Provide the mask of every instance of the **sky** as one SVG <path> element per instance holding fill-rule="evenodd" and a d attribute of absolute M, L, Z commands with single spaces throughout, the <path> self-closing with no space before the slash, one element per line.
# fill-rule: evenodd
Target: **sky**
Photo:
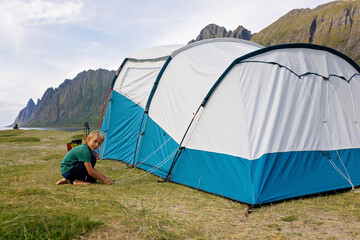
<path fill-rule="evenodd" d="M 306 8 L 313 8 L 331 1 L 317 0 L 298 0 L 294 1 L 284 0 L 183 0 L 179 1 L 163 0 L 67 0 L 0 0 L 0 127 L 12 124 L 18 114 L 26 105 L 30 98 L 37 102 L 49 87 L 57 88 L 66 79 L 73 79 L 79 73 L 85 70 L 101 68 L 111 70 L 116 70 L 127 55 L 138 50 L 158 45 L 179 44 L 185 44 L 191 40 L 196 38 L 202 29 L 209 24 L 213 23 L 234 31 L 240 24 L 253 33 L 260 31 L 293 9 Z"/>

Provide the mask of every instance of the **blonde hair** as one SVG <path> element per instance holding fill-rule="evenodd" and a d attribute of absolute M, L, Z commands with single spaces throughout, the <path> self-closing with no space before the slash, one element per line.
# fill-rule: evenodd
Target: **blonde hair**
<path fill-rule="evenodd" d="M 100 138 L 103 143 L 104 139 L 104 136 L 102 132 L 98 130 L 96 130 L 92 131 L 87 137 L 86 140 L 89 140 L 95 138 Z"/>

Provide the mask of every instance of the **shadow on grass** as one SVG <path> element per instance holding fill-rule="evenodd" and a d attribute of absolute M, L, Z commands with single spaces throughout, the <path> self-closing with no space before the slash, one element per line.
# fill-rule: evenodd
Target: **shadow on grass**
<path fill-rule="evenodd" d="M 251 205 L 248 204 L 249 207 L 247 212 L 246 215 L 247 216 L 250 214 L 257 208 L 265 207 L 273 205 L 279 204 L 296 200 L 310 199 L 314 198 L 332 196 L 330 195 L 335 195 L 348 192 L 352 190 L 352 188 L 344 188 L 346 189 L 341 189 L 324 192 L 320 193 L 316 193 L 292 198 L 280 200 L 261 204 Z"/>

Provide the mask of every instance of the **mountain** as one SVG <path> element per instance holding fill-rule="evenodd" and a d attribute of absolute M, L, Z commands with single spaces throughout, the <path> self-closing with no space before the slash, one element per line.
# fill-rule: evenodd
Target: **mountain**
<path fill-rule="evenodd" d="M 22 126 L 51 127 L 77 127 L 82 126 L 85 121 L 89 122 L 90 127 L 92 126 L 99 127 L 102 109 L 107 91 L 111 84 L 112 80 L 115 75 L 115 71 L 110 71 L 102 69 L 90 70 L 81 72 L 72 80 L 66 80 L 57 88 L 48 88 L 34 109 L 34 103 L 31 99 L 28 104 L 24 109 L 20 111 L 19 115 L 14 122 Z"/>
<path fill-rule="evenodd" d="M 11 127 L 15 125 L 15 123 L 21 126 L 27 125 L 29 122 L 33 114 L 36 110 L 38 105 L 39 105 L 40 100 L 38 98 L 38 102 L 35 106 L 33 99 L 30 99 L 27 104 L 25 108 L 21 110 L 15 120 L 14 124 L 11 125 Z"/>
<path fill-rule="evenodd" d="M 251 40 L 265 46 L 288 43 L 310 43 L 327 46 L 335 49 L 343 53 L 360 64 L 360 0 L 355 1 L 336 1 L 321 5 L 313 9 L 296 9 L 291 11 L 255 35 Z"/>
<path fill-rule="evenodd" d="M 194 41 L 194 39 L 189 42 L 189 44 L 198 41 L 206 39 L 215 38 L 220 38 L 229 37 L 242 39 L 246 40 L 250 40 L 252 36 L 251 31 L 248 30 L 242 26 L 241 25 L 237 27 L 234 31 L 228 31 L 223 27 L 221 27 L 215 24 L 210 24 L 203 28 L 200 32 L 200 33 Z"/>

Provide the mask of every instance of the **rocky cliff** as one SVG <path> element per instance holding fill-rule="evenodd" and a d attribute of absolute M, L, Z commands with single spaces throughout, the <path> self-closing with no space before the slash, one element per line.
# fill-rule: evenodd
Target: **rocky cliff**
<path fill-rule="evenodd" d="M 191 43 L 202 40 L 206 39 L 215 38 L 220 38 L 229 37 L 242 39 L 246 40 L 250 40 L 252 36 L 251 31 L 248 30 L 242 26 L 241 25 L 237 27 L 234 31 L 227 31 L 226 28 L 218 26 L 219 25 L 213 24 L 209 24 L 201 30 L 199 35 L 198 35 L 196 39 L 191 40 L 189 43 Z"/>
<path fill-rule="evenodd" d="M 13 126 L 16 124 L 20 125 L 18 126 L 23 126 L 28 124 L 33 114 L 36 110 L 40 100 L 38 98 L 38 102 L 36 105 L 33 100 L 34 99 L 30 99 L 27 104 L 25 108 L 21 110 L 15 120 L 14 124 L 10 125 Z"/>
<path fill-rule="evenodd" d="M 360 0 L 355 1 L 336 1 L 321 5 L 314 9 L 296 9 L 291 11 L 255 35 L 251 40 L 265 46 L 287 43 L 310 43 L 327 46 L 336 49 L 350 57 L 360 64 Z"/>
<path fill-rule="evenodd" d="M 113 78 L 116 72 L 102 69 L 97 70 L 90 70 L 81 72 L 72 80 L 66 80 L 57 88 L 49 88 L 47 89 L 35 109 L 34 107 L 34 103 L 31 99 L 28 104 L 19 114 L 15 122 L 22 126 L 53 127 L 81 127 L 85 121 L 89 122 L 90 126 L 99 127 L 102 109 L 106 94 Z"/>

